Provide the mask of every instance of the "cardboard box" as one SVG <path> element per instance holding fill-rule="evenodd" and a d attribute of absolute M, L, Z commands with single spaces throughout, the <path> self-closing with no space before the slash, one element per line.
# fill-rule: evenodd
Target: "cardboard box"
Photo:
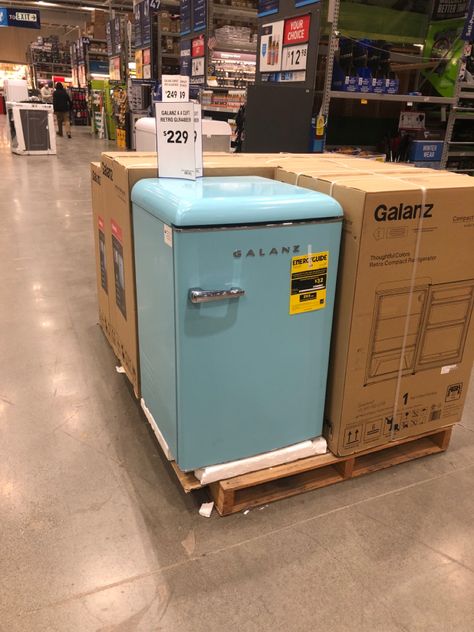
<path fill-rule="evenodd" d="M 109 339 L 116 355 L 132 384 L 136 396 L 140 397 L 138 332 L 136 308 L 136 296 L 131 193 L 134 184 L 143 178 L 157 177 L 158 170 L 156 152 L 131 153 L 115 152 L 103 152 L 101 162 L 101 180 L 103 188 L 103 212 L 109 237 L 110 251 L 109 326 L 112 335 Z M 266 164 L 267 155 L 234 155 L 204 154 L 204 175 L 209 176 L 242 175 L 258 175 L 269 178 L 274 178 L 275 167 L 271 164 Z M 100 269 L 96 271 L 99 280 Z"/>
<path fill-rule="evenodd" d="M 99 313 L 99 322 L 110 344 L 113 346 L 114 336 L 110 318 L 109 295 L 110 289 L 113 285 L 111 275 L 111 269 L 112 259 L 109 222 L 105 213 L 106 209 L 103 203 L 103 192 L 101 167 L 100 163 L 92 162 L 91 168 L 92 209 L 93 213 L 93 228 L 95 249 L 97 289 Z"/>
<path fill-rule="evenodd" d="M 283 163 L 284 166 L 276 169 L 275 174 L 275 179 L 284 182 L 319 191 L 321 186 L 319 179 L 326 180 L 332 183 L 355 177 L 363 176 L 378 175 L 379 173 L 377 168 L 373 170 L 367 164 L 368 161 L 360 161 L 365 164 L 350 169 L 346 166 L 338 166 L 329 162 L 307 166 L 305 163 Z M 396 178 L 401 178 L 434 174 L 440 174 L 430 169 L 414 169 L 413 167 L 401 165 L 397 168 L 385 170 L 385 175 Z M 327 193 L 330 194 L 330 189 L 329 185 Z M 384 175 L 383 171 L 380 175 Z"/>
<path fill-rule="evenodd" d="M 452 424 L 460 420 L 467 391 L 474 354 L 474 319 L 472 315 L 474 296 L 474 182 L 468 176 L 423 174 L 396 180 L 379 175 L 351 177 L 333 182 L 330 177 L 315 179 L 311 188 L 332 194 L 343 206 L 345 214 L 328 385 L 325 432 L 330 449 L 339 456 L 355 453 Z"/>
<path fill-rule="evenodd" d="M 130 154 L 116 155 L 104 152 L 101 161 L 101 173 L 103 192 L 103 214 L 106 219 L 108 240 L 108 246 L 110 250 L 110 276 L 109 300 L 110 326 L 113 333 L 111 344 L 133 387 L 136 397 L 140 395 L 138 352 L 135 277 L 133 246 L 133 226 L 131 218 L 130 192 L 135 182 L 142 178 L 157 177 L 156 155 L 147 157 Z"/>

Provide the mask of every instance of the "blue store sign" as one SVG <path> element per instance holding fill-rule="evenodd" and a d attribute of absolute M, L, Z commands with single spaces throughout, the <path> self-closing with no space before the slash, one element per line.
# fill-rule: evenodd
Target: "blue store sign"
<path fill-rule="evenodd" d="M 474 0 L 471 0 L 468 7 L 465 25 L 461 37 L 465 41 L 472 42 L 474 39 Z"/>
<path fill-rule="evenodd" d="M 10 27 L 33 28 L 38 29 L 41 27 L 40 20 L 40 12 L 36 10 L 7 7 L 9 8 L 0 7 L 0 27 Z"/>
<path fill-rule="evenodd" d="M 279 9 L 279 0 L 258 0 L 258 17 L 261 17 L 276 13 L 278 13 Z"/>
<path fill-rule="evenodd" d="M 197 31 L 205 29 L 206 25 L 206 0 L 194 0 L 193 9 L 193 30 Z"/>
<path fill-rule="evenodd" d="M 191 0 L 180 0 L 180 15 L 181 35 L 187 34 L 191 32 Z"/>

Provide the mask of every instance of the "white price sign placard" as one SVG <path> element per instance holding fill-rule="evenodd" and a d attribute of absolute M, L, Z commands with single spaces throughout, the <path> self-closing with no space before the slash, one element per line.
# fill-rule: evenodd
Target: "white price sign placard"
<path fill-rule="evenodd" d="M 195 167 L 196 177 L 203 177 L 203 164 L 202 137 L 202 110 L 200 104 L 194 104 L 194 119 L 195 141 Z"/>
<path fill-rule="evenodd" d="M 283 50 L 282 71 L 292 70 L 305 70 L 307 63 L 307 56 L 308 44 L 303 44 L 284 48 Z"/>
<path fill-rule="evenodd" d="M 191 73 L 193 77 L 196 76 L 202 76 L 206 73 L 204 72 L 205 68 L 205 58 L 203 57 L 198 57 L 200 58 L 196 58 L 192 59 L 192 69 Z"/>
<path fill-rule="evenodd" d="M 162 75 L 162 102 L 189 102 L 189 77 L 178 75 Z"/>
<path fill-rule="evenodd" d="M 201 135 L 200 122 L 200 105 L 182 102 L 166 103 L 161 102 L 155 104 L 159 177 L 193 179 L 202 175 L 202 147 L 200 141 L 196 142 Z M 201 147 L 199 154 L 197 147 Z"/>

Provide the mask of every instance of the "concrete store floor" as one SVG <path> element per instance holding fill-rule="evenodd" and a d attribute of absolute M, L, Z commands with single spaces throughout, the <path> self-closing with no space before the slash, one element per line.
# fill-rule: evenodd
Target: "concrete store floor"
<path fill-rule="evenodd" d="M 456 429 L 448 452 L 231 517 L 204 519 L 197 514 L 202 497 L 181 493 L 122 376 L 116 373 L 114 359 L 97 325 L 95 275 L 90 203 L 89 161 L 98 158 L 106 143 L 93 139 L 84 128 L 73 129 L 73 140 L 59 139 L 57 157 L 21 157 L 9 153 L 4 118 L 0 117 L 0 332 L 0 631 L 5 632 L 238 632 L 473 632 L 474 623 L 474 402 L 472 395 L 462 423 Z"/>

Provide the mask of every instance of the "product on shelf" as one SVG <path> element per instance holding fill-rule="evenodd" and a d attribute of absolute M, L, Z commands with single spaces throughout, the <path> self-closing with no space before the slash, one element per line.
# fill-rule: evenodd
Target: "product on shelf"
<path fill-rule="evenodd" d="M 256 52 L 257 40 L 257 33 L 250 28 L 245 26 L 234 26 L 226 25 L 215 29 L 216 47 L 225 50 L 248 50 Z"/>
<path fill-rule="evenodd" d="M 346 38 L 340 38 L 338 51 L 335 58 L 332 82 L 332 89 L 337 91 L 384 94 L 397 94 L 399 90 L 399 78 L 391 67 L 390 50 L 390 45 L 382 41 L 363 40 L 357 41 Z"/>
<path fill-rule="evenodd" d="M 237 111 L 240 106 L 246 102 L 246 90 L 217 90 L 205 89 L 201 91 L 200 100 L 202 106 L 205 110 L 206 107 L 227 109 L 230 111 Z"/>
<path fill-rule="evenodd" d="M 244 88 L 255 82 L 256 62 L 256 55 L 251 53 L 245 53 L 221 51 L 213 51 L 210 61 L 208 76 L 208 85 L 230 88 Z"/>
<path fill-rule="evenodd" d="M 70 95 L 72 103 L 72 123 L 75 125 L 89 125 L 89 111 L 87 99 L 87 90 L 82 88 L 76 88 L 74 87 L 70 89 Z"/>

